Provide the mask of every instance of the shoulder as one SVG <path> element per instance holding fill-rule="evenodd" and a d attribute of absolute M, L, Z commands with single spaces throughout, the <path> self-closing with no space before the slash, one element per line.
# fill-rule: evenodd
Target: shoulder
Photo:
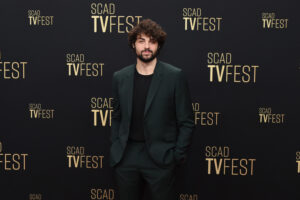
<path fill-rule="evenodd" d="M 133 66 L 134 68 L 134 64 L 132 64 L 127 66 L 126 66 L 119 70 L 114 72 L 113 75 L 114 78 L 117 78 L 122 77 L 128 74 L 132 68 Z"/>
<path fill-rule="evenodd" d="M 186 77 L 186 76 L 183 70 L 180 68 L 168 63 L 161 61 L 160 61 L 163 68 L 164 74 L 166 74 L 168 78 L 168 79 L 173 80 L 177 81 L 175 82 L 181 81 L 187 78 Z"/>
<path fill-rule="evenodd" d="M 186 74 L 184 70 L 178 67 L 176 67 L 173 65 L 169 64 L 165 62 L 162 62 L 165 73 L 163 74 L 167 74 L 167 78 L 169 81 L 172 80 L 175 82 L 176 86 L 176 87 L 187 86 L 188 84 L 188 79 Z"/>
<path fill-rule="evenodd" d="M 167 63 L 163 61 L 160 61 L 161 65 L 164 69 L 165 72 L 173 74 L 180 74 L 182 71 L 182 69 L 171 64 Z"/>

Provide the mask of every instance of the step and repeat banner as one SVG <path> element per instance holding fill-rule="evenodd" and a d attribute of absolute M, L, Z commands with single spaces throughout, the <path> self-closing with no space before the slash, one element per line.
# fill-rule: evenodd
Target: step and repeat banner
<path fill-rule="evenodd" d="M 149 18 L 157 22 L 169 34 L 158 59 L 183 69 L 188 79 L 193 102 L 196 128 L 186 164 L 177 168 L 177 200 L 225 199 L 230 200 L 249 200 L 300 199 L 300 135 L 299 126 L 300 108 L 300 18 L 298 1 L 270 1 L 264 0 L 244 1 L 222 0 L 150 1 L 83 0 L 29 1 L 1 0 L 0 5 L 0 86 L 1 90 L 0 109 L 0 199 L 19 200 L 118 200 L 118 192 L 109 163 L 110 134 L 112 107 L 112 73 L 137 61 L 135 55 L 128 45 L 127 32 L 143 19 Z M 149 191 L 145 188 L 145 199 L 150 200 Z"/>

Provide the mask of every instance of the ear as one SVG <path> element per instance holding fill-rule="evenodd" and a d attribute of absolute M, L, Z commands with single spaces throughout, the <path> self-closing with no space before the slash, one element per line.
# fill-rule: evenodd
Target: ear
<path fill-rule="evenodd" d="M 133 42 L 132 44 L 132 48 L 135 48 L 135 46 Z"/>

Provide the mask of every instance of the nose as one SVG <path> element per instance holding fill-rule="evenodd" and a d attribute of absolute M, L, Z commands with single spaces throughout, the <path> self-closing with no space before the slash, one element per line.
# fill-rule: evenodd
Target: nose
<path fill-rule="evenodd" d="M 145 44 L 145 48 L 149 48 L 149 42 L 146 41 Z"/>

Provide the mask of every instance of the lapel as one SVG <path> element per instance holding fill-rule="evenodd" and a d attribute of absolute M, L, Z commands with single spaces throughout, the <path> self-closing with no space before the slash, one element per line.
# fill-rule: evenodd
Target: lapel
<path fill-rule="evenodd" d="M 161 79 L 163 74 L 162 71 L 161 63 L 157 58 L 157 62 L 155 67 L 153 76 L 151 81 L 146 99 L 144 113 L 144 119 L 148 111 L 152 101 L 159 87 Z M 134 79 L 134 75 L 136 64 L 134 64 L 130 66 L 129 71 L 127 75 L 127 78 L 125 83 L 128 87 L 128 109 L 129 119 L 131 120 L 132 109 L 133 99 Z"/>

